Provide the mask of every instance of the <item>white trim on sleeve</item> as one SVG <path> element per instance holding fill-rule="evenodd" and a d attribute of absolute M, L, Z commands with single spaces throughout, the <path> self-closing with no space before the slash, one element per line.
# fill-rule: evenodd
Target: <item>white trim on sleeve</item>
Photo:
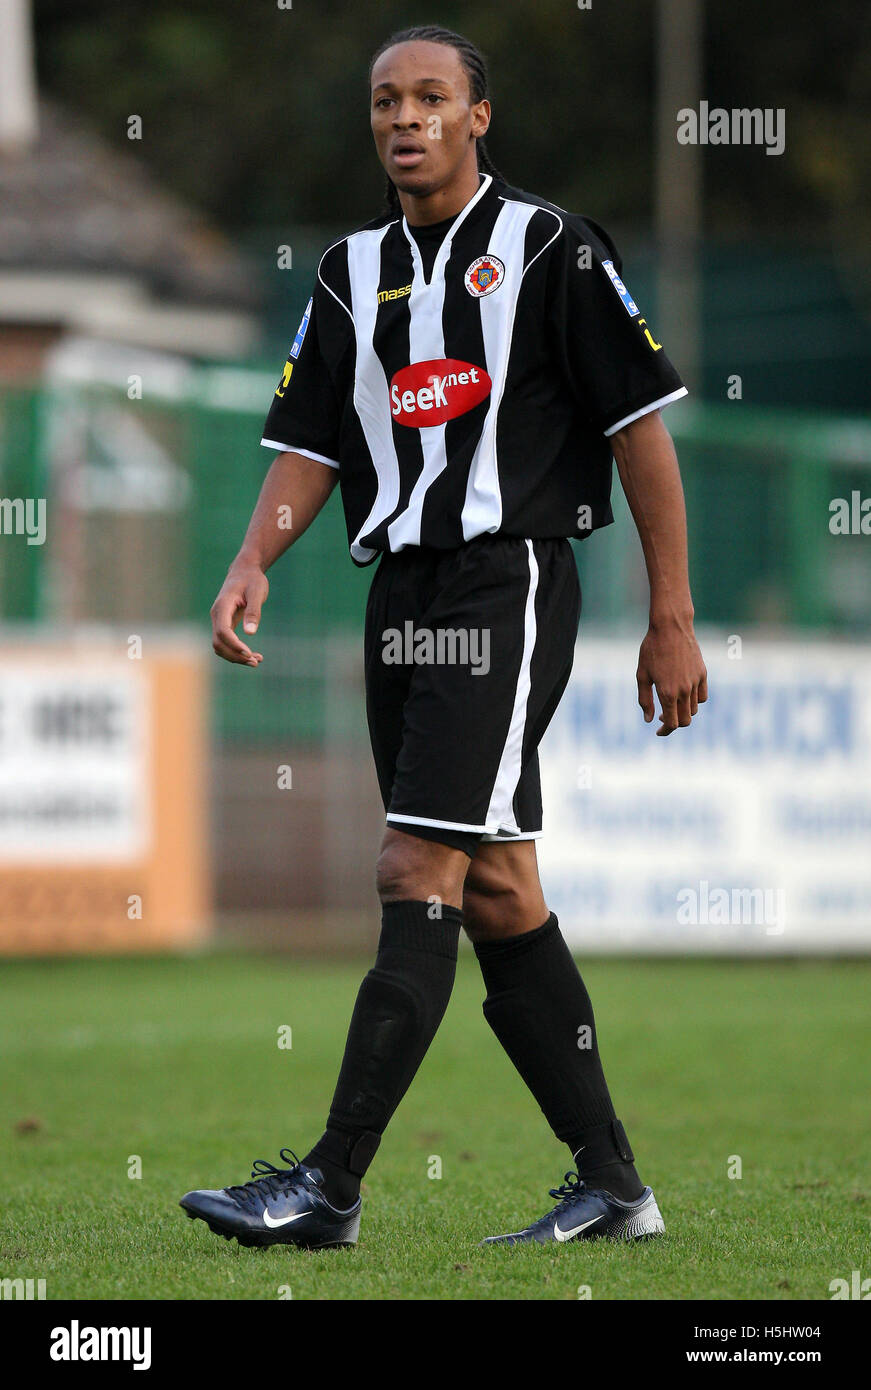
<path fill-rule="evenodd" d="M 665 406 L 679 399 L 688 394 L 687 388 L 683 386 L 677 390 L 637 410 L 603 432 L 604 436 L 609 437 L 627 425 L 658 408 Z"/>
<path fill-rule="evenodd" d="M 294 452 L 325 464 L 336 469 L 340 468 L 340 463 L 333 459 L 310 450 L 262 438 L 261 446 L 277 449 L 283 452 Z"/>

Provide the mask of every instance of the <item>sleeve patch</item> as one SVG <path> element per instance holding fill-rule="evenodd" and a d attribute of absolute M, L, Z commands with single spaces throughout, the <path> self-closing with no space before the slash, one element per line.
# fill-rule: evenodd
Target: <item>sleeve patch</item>
<path fill-rule="evenodd" d="M 295 359 L 298 358 L 304 338 L 308 328 L 313 303 L 313 299 L 310 297 L 289 353 L 289 358 Z"/>
<path fill-rule="evenodd" d="M 609 259 L 602 262 L 603 267 L 612 282 L 630 317 L 634 317 L 639 314 L 640 310 L 631 297 L 628 290 L 614 267 L 613 261 Z"/>

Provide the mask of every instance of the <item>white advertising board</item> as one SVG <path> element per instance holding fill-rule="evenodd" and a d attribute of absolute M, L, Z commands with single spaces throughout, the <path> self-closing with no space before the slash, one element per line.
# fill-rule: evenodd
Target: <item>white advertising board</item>
<path fill-rule="evenodd" d="M 0 863 L 42 864 L 126 861 L 140 857 L 148 848 L 149 791 L 147 753 L 149 711 L 146 684 L 134 662 L 92 663 L 90 669 L 83 663 L 5 659 L 0 664 Z"/>
<path fill-rule="evenodd" d="M 571 681 L 540 750 L 545 833 L 537 848 L 546 895 L 570 942 L 577 948 L 655 952 L 868 952 L 871 948 L 871 648 L 848 644 L 744 641 L 739 650 L 722 634 L 703 639 L 711 696 L 692 726 L 662 739 L 642 720 L 635 683 L 638 643 L 580 637 Z"/>

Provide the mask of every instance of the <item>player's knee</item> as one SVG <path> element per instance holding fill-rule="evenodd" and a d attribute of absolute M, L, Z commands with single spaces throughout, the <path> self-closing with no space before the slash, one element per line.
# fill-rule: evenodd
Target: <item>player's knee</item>
<path fill-rule="evenodd" d="M 523 919 L 526 909 L 525 896 L 516 878 L 510 874 L 489 866 L 485 869 L 473 865 L 465 882 L 463 896 L 463 923 L 465 931 L 472 941 L 492 939 L 514 929 L 517 921 Z"/>
<path fill-rule="evenodd" d="M 410 875 L 409 855 L 395 846 L 390 846 L 382 849 L 376 862 L 376 871 L 375 876 L 377 893 L 382 902 L 399 900 L 408 896 L 406 889 Z"/>
<path fill-rule="evenodd" d="M 456 867 L 444 852 L 444 848 L 433 843 L 405 835 L 384 845 L 376 863 L 376 889 L 382 903 L 403 900 L 429 901 L 435 898 L 449 902 L 459 902 L 459 890 Z"/>
<path fill-rule="evenodd" d="M 463 927 L 470 940 L 474 942 L 492 939 L 500 934 L 500 917 L 493 900 L 473 890 L 465 889 L 463 897 Z"/>

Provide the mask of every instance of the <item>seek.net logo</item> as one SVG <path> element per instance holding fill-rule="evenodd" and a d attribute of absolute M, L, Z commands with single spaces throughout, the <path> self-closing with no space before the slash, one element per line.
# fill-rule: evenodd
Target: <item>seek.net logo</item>
<path fill-rule="evenodd" d="M 412 364 L 397 371 L 392 378 L 390 389 L 391 413 L 397 423 L 414 428 L 439 425 L 472 409 L 489 395 L 492 383 L 488 373 L 482 368 L 458 359 L 437 359 Z"/>

